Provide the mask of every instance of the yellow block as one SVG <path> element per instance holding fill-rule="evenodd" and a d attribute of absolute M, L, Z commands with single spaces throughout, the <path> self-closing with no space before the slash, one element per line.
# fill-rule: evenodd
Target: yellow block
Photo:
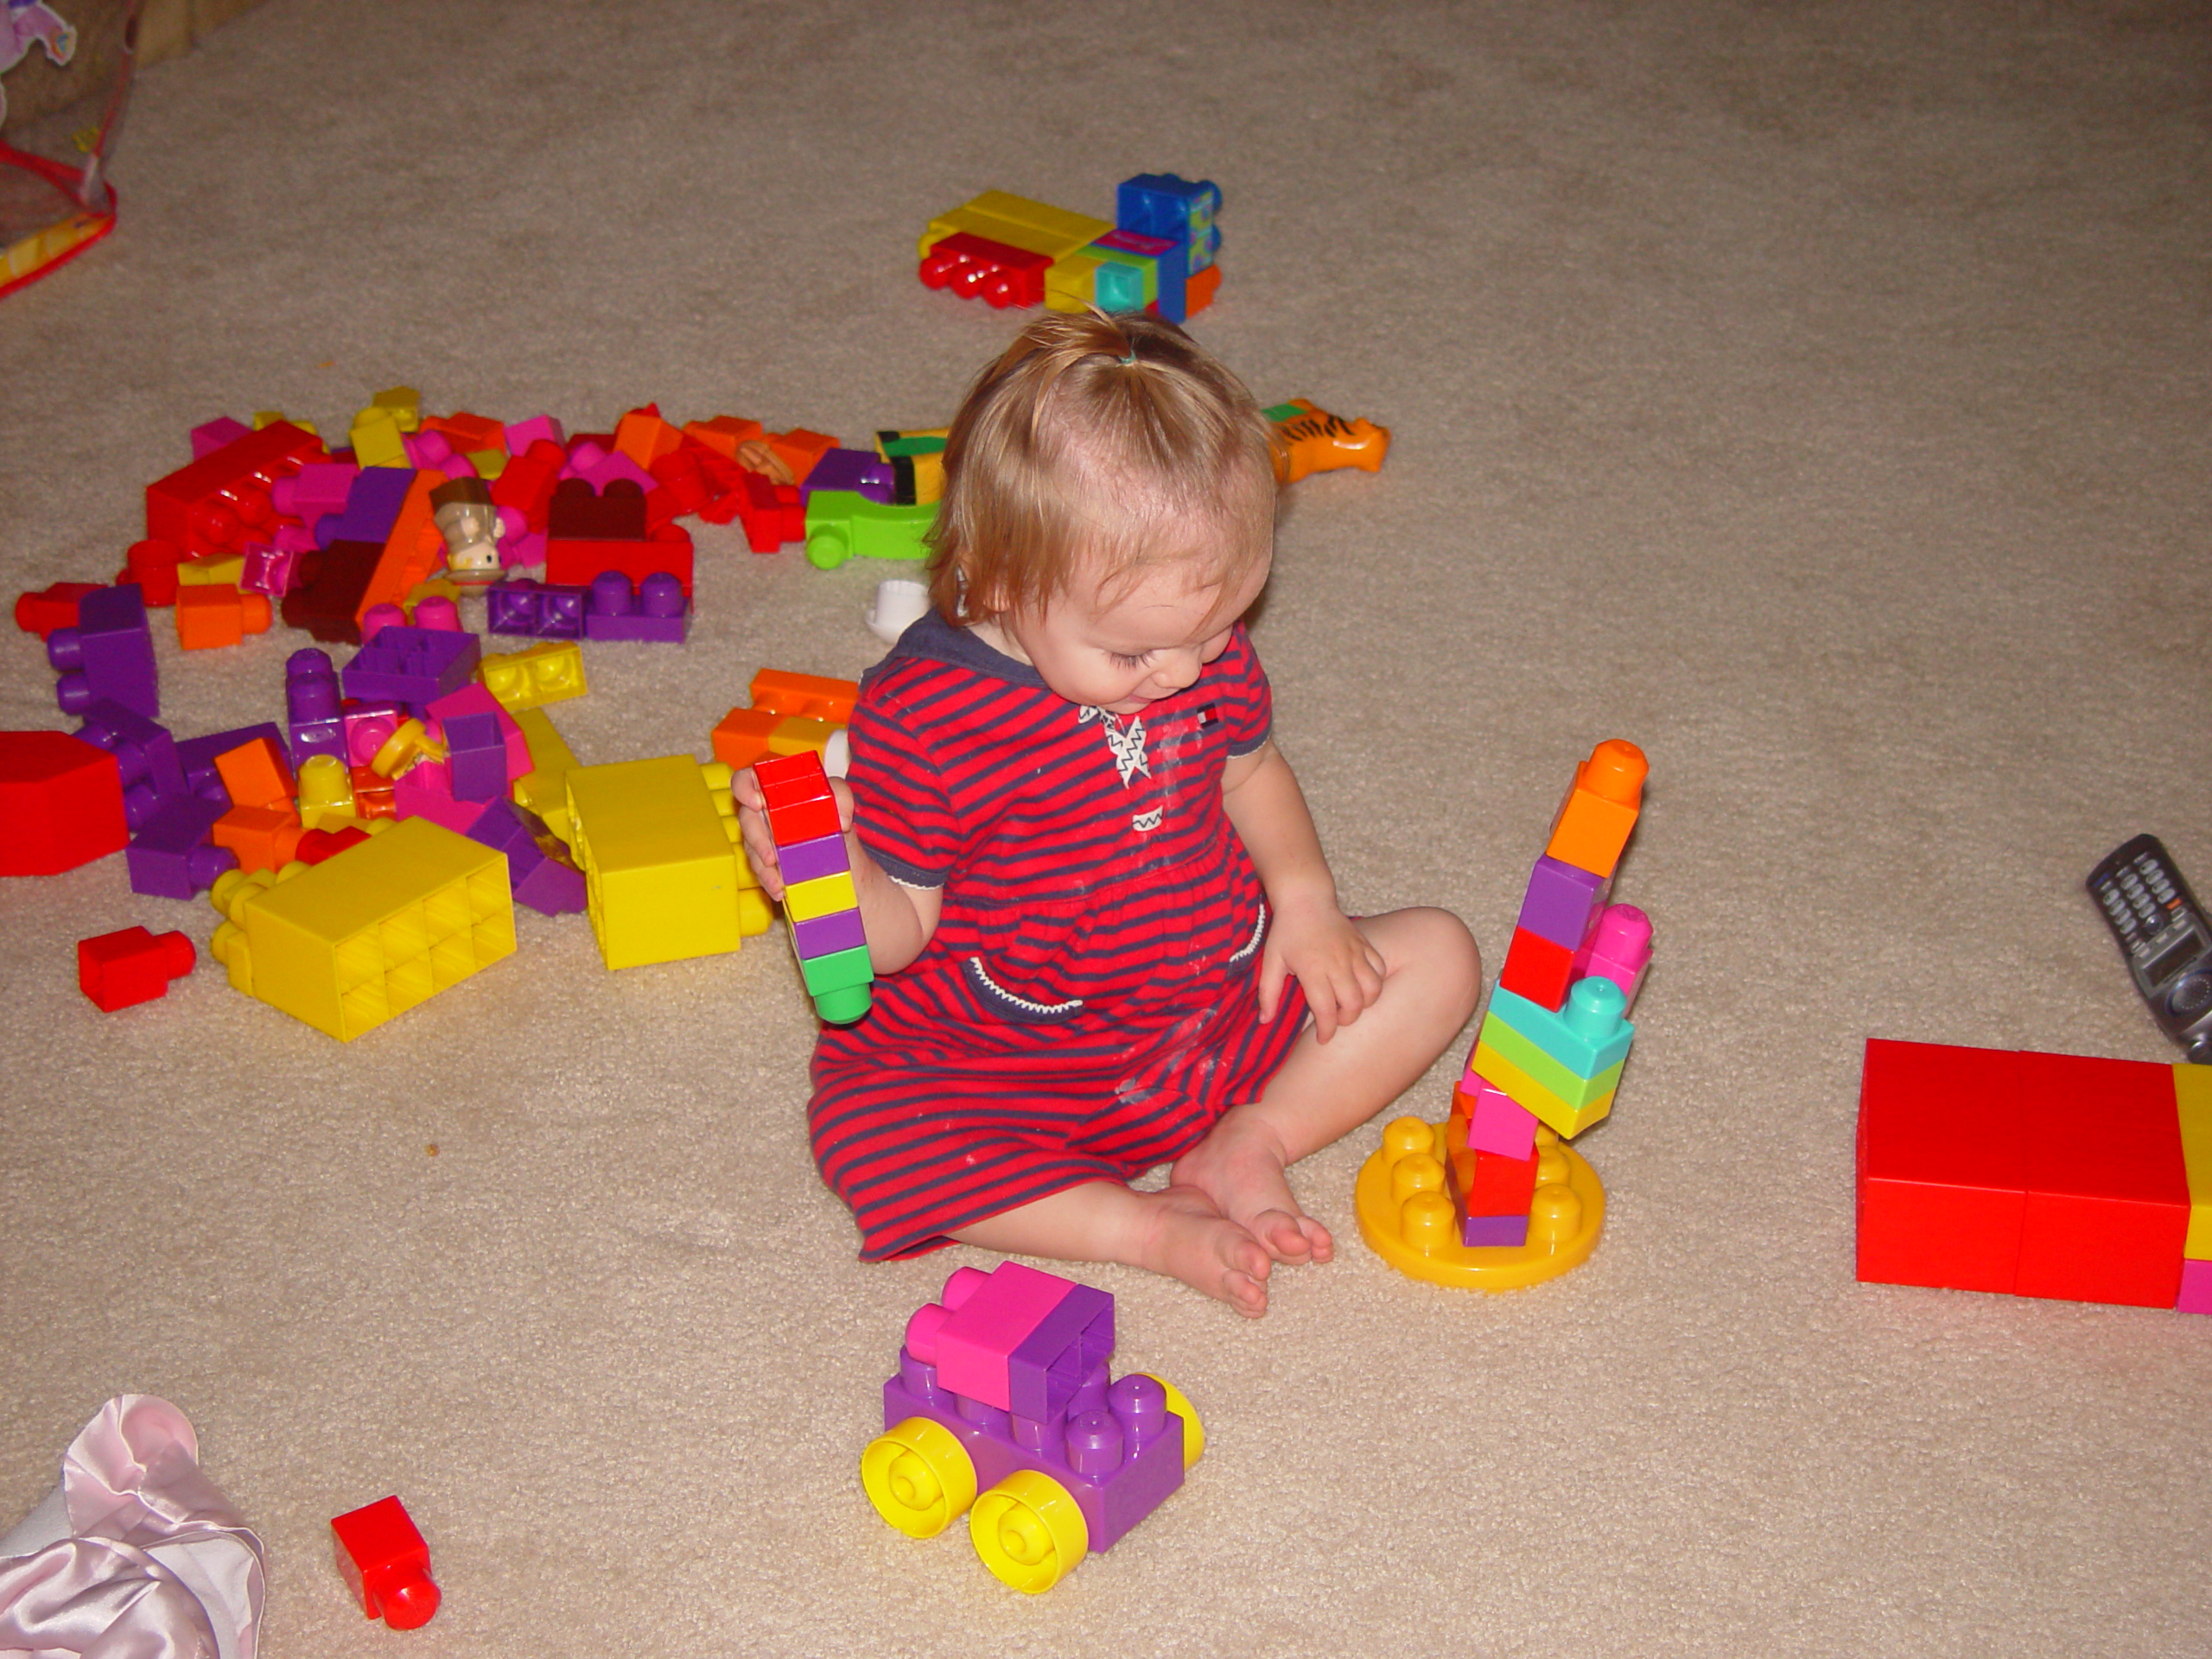
<path fill-rule="evenodd" d="M 410 467 L 412 464 L 405 450 L 400 423 L 391 410 L 374 405 L 358 413 L 348 434 L 357 463 L 362 467 Z"/>
<path fill-rule="evenodd" d="M 546 640 L 521 652 L 488 655 L 480 659 L 477 677 L 511 715 L 584 695 L 588 691 L 580 642 Z"/>
<path fill-rule="evenodd" d="M 804 921 L 857 908 L 857 898 L 851 874 L 843 871 L 794 884 L 786 888 L 784 902 L 786 917 L 792 922 Z"/>
<path fill-rule="evenodd" d="M 528 708 L 510 711 L 525 736 L 533 769 L 512 785 L 512 798 L 537 815 L 564 843 L 573 844 L 573 830 L 568 812 L 566 778 L 580 763 L 542 709 Z"/>
<path fill-rule="evenodd" d="M 1113 224 L 1006 193 L 992 191 L 931 220 L 918 245 L 917 257 L 925 257 L 937 242 L 963 231 L 1058 261 L 1114 231 Z"/>
<path fill-rule="evenodd" d="M 2184 1259 L 2212 1261 L 2212 1065 L 2178 1064 L 2174 1066 L 2176 1099 L 2191 1205 L 2190 1223 L 2184 1243 Z"/>
<path fill-rule="evenodd" d="M 242 554 L 181 562 L 175 569 L 179 585 L 240 585 L 244 561 Z"/>
<path fill-rule="evenodd" d="M 575 855 L 586 877 L 588 910 L 609 969 L 734 951 L 741 944 L 740 893 L 753 885 L 735 843 L 735 822 L 728 807 L 727 768 L 716 768 L 725 785 L 717 792 L 707 769 L 688 756 L 677 755 L 575 769 L 566 775 Z"/>
<path fill-rule="evenodd" d="M 1479 1041 L 1469 1065 L 1476 1074 L 1497 1087 L 1560 1135 L 1570 1138 L 1608 1116 L 1617 1090 L 1611 1090 L 1581 1107 L 1570 1106 L 1563 1098 L 1487 1045 Z"/>
<path fill-rule="evenodd" d="M 219 880 L 212 899 L 228 919 L 216 930 L 209 951 L 226 967 L 232 985 L 339 1039 L 349 1040 L 515 950 L 516 939 L 506 856 L 420 817 L 402 822 L 317 866 L 289 865 L 281 872 L 232 873 Z"/>
<path fill-rule="evenodd" d="M 1048 309 L 1066 313 L 1080 313 L 1091 304 L 1094 296 L 1094 273 L 1103 262 L 1097 256 L 1078 252 L 1058 260 L 1047 270 L 1045 281 L 1045 304 Z"/>

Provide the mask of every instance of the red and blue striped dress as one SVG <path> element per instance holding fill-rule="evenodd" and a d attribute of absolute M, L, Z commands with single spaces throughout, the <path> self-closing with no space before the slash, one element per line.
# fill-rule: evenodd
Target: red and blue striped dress
<path fill-rule="evenodd" d="M 926 949 L 906 970 L 877 980 L 871 1013 L 852 1027 L 824 1027 L 813 1060 L 812 1147 L 826 1182 L 855 1212 L 865 1260 L 910 1256 L 946 1245 L 954 1230 L 1089 1180 L 1127 1180 L 1190 1149 L 1229 1108 L 1257 1096 L 1299 1036 L 1306 1009 L 1294 980 L 1270 1023 L 1257 1020 L 1257 972 L 1268 918 L 1260 879 L 1222 804 L 1224 763 L 1262 747 L 1271 728 L 1269 687 L 1243 627 L 1192 685 L 1128 717 L 1073 703 L 1050 691 L 1036 672 L 930 614 L 866 677 L 849 729 L 855 833 L 879 865 L 903 884 L 943 889 L 941 921 Z"/>

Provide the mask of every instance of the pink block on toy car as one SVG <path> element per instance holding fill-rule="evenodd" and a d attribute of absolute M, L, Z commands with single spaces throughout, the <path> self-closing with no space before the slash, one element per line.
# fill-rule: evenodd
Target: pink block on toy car
<path fill-rule="evenodd" d="M 1469 1119 L 1468 1145 L 1479 1152 L 1491 1152 L 1516 1160 L 1527 1159 L 1533 1152 L 1535 1116 L 1503 1092 L 1471 1071 L 1462 1079 L 1461 1089 L 1474 1100 L 1474 1109 Z"/>
<path fill-rule="evenodd" d="M 935 1333 L 936 1365 L 944 1387 L 1005 1410 L 1012 1408 L 1007 1363 L 1010 1357 L 1070 1293 L 1070 1281 L 1016 1263 L 1001 1264 L 955 1307 Z"/>

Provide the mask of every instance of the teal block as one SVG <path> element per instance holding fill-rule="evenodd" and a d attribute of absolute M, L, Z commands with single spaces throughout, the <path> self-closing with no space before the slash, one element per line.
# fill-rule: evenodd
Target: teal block
<path fill-rule="evenodd" d="M 1092 275 L 1095 301 L 1101 309 L 1110 314 L 1141 311 L 1146 304 L 1142 271 L 1116 262 L 1102 262 Z"/>
<path fill-rule="evenodd" d="M 1501 987 L 1493 991 L 1487 1017 L 1496 1020 L 1582 1077 L 1594 1077 L 1624 1060 L 1633 1040 L 1635 1027 L 1621 1017 L 1626 1001 L 1618 986 L 1608 979 L 1594 976 L 1579 981 L 1571 988 L 1566 1007 L 1556 1013 Z"/>

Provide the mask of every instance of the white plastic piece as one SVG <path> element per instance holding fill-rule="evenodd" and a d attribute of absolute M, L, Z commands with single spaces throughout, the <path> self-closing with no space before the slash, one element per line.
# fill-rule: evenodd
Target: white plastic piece
<path fill-rule="evenodd" d="M 923 582 L 906 578 L 888 578 L 880 582 L 873 605 L 866 619 L 867 626 L 886 645 L 895 645 L 906 628 L 931 609 L 927 588 Z"/>
<path fill-rule="evenodd" d="M 827 776 L 842 779 L 848 775 L 850 759 L 850 748 L 847 730 L 842 727 L 835 729 L 825 744 L 823 754 L 823 769 Z"/>

